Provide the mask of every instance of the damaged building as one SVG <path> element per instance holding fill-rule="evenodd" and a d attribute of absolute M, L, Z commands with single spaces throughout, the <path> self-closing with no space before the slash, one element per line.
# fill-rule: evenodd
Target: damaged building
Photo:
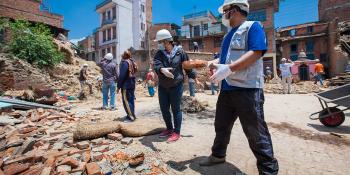
<path fill-rule="evenodd" d="M 66 36 L 68 36 L 68 30 L 63 28 L 63 21 L 64 19 L 62 15 L 51 13 L 48 6 L 41 0 L 0 0 L 0 17 L 8 18 L 12 20 L 20 19 L 24 19 L 29 21 L 33 23 L 41 23 L 46 25 L 50 28 L 52 33 L 57 36 L 61 33 Z"/>
<path fill-rule="evenodd" d="M 341 33 L 338 26 L 350 20 L 349 11 L 350 13 L 350 3 L 346 0 L 340 0 L 336 1 L 332 0 L 319 0 L 318 9 L 319 17 L 319 21 L 292 26 L 290 26 L 278 29 L 276 42 L 278 50 L 277 53 L 279 61 L 282 58 L 288 58 L 297 63 L 295 68 L 291 70 L 295 78 L 302 80 L 309 80 L 312 78 L 312 74 L 315 62 L 314 59 L 319 59 L 325 68 L 326 74 L 327 77 L 331 77 L 340 73 L 343 73 L 348 63 L 348 55 L 343 52 L 339 48 Z M 306 54 L 307 60 L 301 60 L 298 59 L 300 53 Z"/>

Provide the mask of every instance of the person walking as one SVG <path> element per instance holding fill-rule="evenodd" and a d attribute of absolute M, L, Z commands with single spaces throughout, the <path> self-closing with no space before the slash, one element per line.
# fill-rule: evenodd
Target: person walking
<path fill-rule="evenodd" d="M 198 42 L 194 41 L 196 42 L 193 42 L 194 50 L 194 52 L 199 52 L 199 47 Z"/>
<path fill-rule="evenodd" d="M 103 78 L 102 88 L 103 98 L 103 104 L 102 109 L 104 110 L 108 109 L 108 100 L 110 97 L 110 110 L 116 110 L 115 98 L 116 88 L 116 83 L 118 79 L 118 71 L 117 64 L 112 61 L 113 59 L 113 54 L 109 53 L 107 53 L 104 57 L 104 59 L 97 65 L 101 67 Z"/>
<path fill-rule="evenodd" d="M 219 8 L 219 12 L 223 15 L 223 24 L 231 29 L 223 40 L 220 59 L 209 62 L 210 66 L 217 69 L 216 73 L 209 79 L 214 82 L 222 81 L 221 91 L 217 101 L 215 119 L 214 125 L 216 134 L 212 148 L 212 154 L 206 159 L 199 164 L 202 166 L 211 166 L 220 163 L 224 164 L 228 145 L 230 141 L 231 131 L 237 118 L 239 118 L 250 147 L 257 160 L 257 167 L 260 175 L 276 175 L 278 172 L 278 162 L 274 155 L 271 137 L 266 123 L 264 119 L 264 94 L 263 89 L 264 81 L 262 57 L 267 50 L 267 42 L 264 30 L 260 22 L 251 21 L 247 21 L 247 17 L 249 12 L 249 5 L 248 0 L 225 0 L 223 5 Z"/>
<path fill-rule="evenodd" d="M 119 93 L 121 89 L 122 98 L 124 109 L 127 115 L 124 119 L 124 122 L 131 122 L 135 120 L 136 120 L 135 111 L 135 87 L 136 85 L 135 74 L 137 71 L 137 66 L 135 62 L 131 57 L 131 54 L 129 50 L 128 50 L 124 52 L 122 56 L 122 60 L 120 64 L 120 73 L 117 85 L 118 90 L 116 91 Z"/>
<path fill-rule="evenodd" d="M 148 88 L 148 92 L 151 98 L 152 97 L 155 95 L 155 76 L 153 71 L 150 67 L 149 71 L 146 76 L 146 84 Z"/>
<path fill-rule="evenodd" d="M 183 62 L 189 60 L 187 55 L 182 48 L 180 48 L 174 45 L 172 36 L 168 30 L 162 29 L 157 32 L 155 41 L 158 42 L 158 50 L 154 58 L 154 68 L 159 78 L 158 92 L 160 109 L 167 129 L 158 136 L 162 138 L 168 137 L 167 142 L 172 142 L 177 141 L 180 137 L 181 128 L 182 120 L 181 102 L 183 93 L 184 75 L 182 65 Z M 195 72 L 191 69 L 192 70 L 186 70 L 186 75 L 190 78 L 196 79 Z M 172 110 L 172 116 L 170 110 L 170 106 Z"/>
<path fill-rule="evenodd" d="M 271 67 L 266 67 L 266 71 L 265 76 L 266 78 L 265 79 L 266 81 L 265 82 L 269 83 L 272 78 L 272 72 L 270 68 Z"/>
<path fill-rule="evenodd" d="M 324 67 L 322 63 L 320 63 L 319 59 L 314 60 L 316 61 L 315 68 L 315 80 L 314 84 L 317 84 L 317 81 L 319 81 L 321 86 L 323 86 L 323 75 L 325 74 L 324 71 Z"/>
<path fill-rule="evenodd" d="M 285 95 L 286 93 L 290 94 L 291 92 L 292 77 L 291 68 L 294 64 L 293 62 L 289 61 L 285 58 L 282 58 L 281 61 L 280 68 L 282 80 L 283 92 Z"/>

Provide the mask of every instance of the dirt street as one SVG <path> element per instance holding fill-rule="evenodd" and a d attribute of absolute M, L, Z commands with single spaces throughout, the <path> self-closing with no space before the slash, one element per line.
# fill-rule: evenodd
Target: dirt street
<path fill-rule="evenodd" d="M 322 109 L 316 97 L 311 94 L 295 94 L 287 95 L 265 94 L 265 117 L 271 133 L 273 142 L 275 155 L 279 161 L 280 169 L 280 174 L 286 175 L 303 174 L 348 174 L 350 171 L 350 130 L 350 121 L 348 118 L 342 126 L 333 129 L 324 127 L 319 121 L 315 121 L 309 120 L 308 116 L 312 113 Z M 199 167 L 198 162 L 210 154 L 210 149 L 215 135 L 213 126 L 217 96 L 212 96 L 207 94 L 197 94 L 197 98 L 201 101 L 207 101 L 209 104 L 209 110 L 195 114 L 185 114 L 182 131 L 182 138 L 177 142 L 169 144 L 155 136 L 149 136 L 136 139 L 139 141 L 134 144 L 144 145 L 159 153 L 161 160 L 168 163 L 171 174 L 206 174 L 210 175 L 241 174 L 258 174 L 256 167 L 256 160 L 249 148 L 238 119 L 235 124 L 231 136 L 231 142 L 228 149 L 227 163 L 209 168 Z M 119 110 L 115 112 L 104 112 L 91 109 L 100 107 L 102 99 L 90 100 L 82 104 L 78 104 L 72 111 L 79 112 L 88 113 L 90 117 L 103 119 L 123 117 L 125 114 L 119 98 L 117 105 Z M 161 117 L 157 97 L 137 97 L 136 105 L 137 117 Z M 330 134 L 332 132 L 344 136 L 341 138 Z M 346 115 L 350 116 L 348 112 Z"/>

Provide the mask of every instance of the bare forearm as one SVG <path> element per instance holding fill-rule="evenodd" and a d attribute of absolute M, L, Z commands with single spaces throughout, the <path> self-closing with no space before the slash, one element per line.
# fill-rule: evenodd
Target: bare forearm
<path fill-rule="evenodd" d="M 247 53 L 242 56 L 237 60 L 234 62 L 230 64 L 230 68 L 232 72 L 240 71 L 241 70 L 245 69 L 256 62 L 260 57 L 261 59 L 262 51 L 248 51 Z"/>

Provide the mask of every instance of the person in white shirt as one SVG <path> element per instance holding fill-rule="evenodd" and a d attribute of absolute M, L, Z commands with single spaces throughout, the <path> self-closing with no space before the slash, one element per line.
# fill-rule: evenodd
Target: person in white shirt
<path fill-rule="evenodd" d="M 284 94 L 288 93 L 289 94 L 291 93 L 291 89 L 292 77 L 291 68 L 294 64 L 294 62 L 290 61 L 285 58 L 282 58 L 281 61 L 280 68 L 282 79 L 283 92 Z"/>

